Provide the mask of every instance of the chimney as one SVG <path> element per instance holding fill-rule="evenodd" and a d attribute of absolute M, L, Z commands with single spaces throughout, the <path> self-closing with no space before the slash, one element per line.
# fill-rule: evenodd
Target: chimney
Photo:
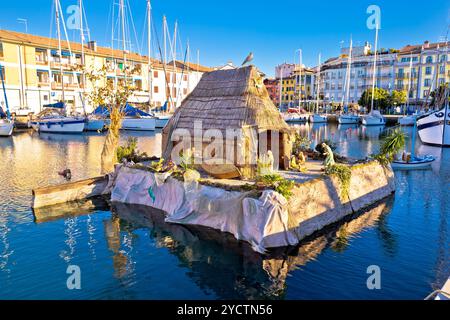
<path fill-rule="evenodd" d="M 97 51 L 97 45 L 96 41 L 89 41 L 88 44 L 88 49 L 89 49 L 95 52 Z"/>
<path fill-rule="evenodd" d="M 429 48 L 429 42 L 427 39 L 424 43 L 424 48 Z"/>

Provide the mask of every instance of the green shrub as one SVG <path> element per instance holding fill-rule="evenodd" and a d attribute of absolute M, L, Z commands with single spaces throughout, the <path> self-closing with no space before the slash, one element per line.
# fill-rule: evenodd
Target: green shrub
<path fill-rule="evenodd" d="M 140 153 L 137 149 L 137 139 L 132 137 L 130 137 L 124 146 L 119 146 L 117 149 L 116 155 L 118 162 L 122 162 L 124 159 L 128 161 L 139 162 L 140 159 L 147 156 L 146 153 Z"/>
<path fill-rule="evenodd" d="M 282 195 L 287 199 L 289 199 L 292 195 L 292 190 L 295 185 L 294 181 L 285 179 L 281 175 L 277 174 L 269 174 L 267 175 L 259 176 L 257 177 L 257 181 L 274 190 Z"/>
<path fill-rule="evenodd" d="M 404 148 L 405 144 L 406 135 L 401 129 L 397 128 L 397 129 L 392 130 L 392 132 L 382 139 L 379 153 L 371 156 L 384 166 L 386 166 L 393 161 L 395 155 L 401 151 Z"/>
<path fill-rule="evenodd" d="M 341 184 L 340 196 L 344 199 L 348 199 L 349 197 L 350 184 L 351 176 L 352 173 L 350 168 L 348 166 L 341 164 L 335 164 L 325 168 L 325 174 L 329 175 L 333 175 L 337 176 Z"/>

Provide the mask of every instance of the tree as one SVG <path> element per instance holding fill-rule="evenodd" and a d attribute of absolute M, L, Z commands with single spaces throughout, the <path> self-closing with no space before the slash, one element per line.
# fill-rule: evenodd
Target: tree
<path fill-rule="evenodd" d="M 87 79 L 90 83 L 91 87 L 89 91 L 85 95 L 90 104 L 94 106 L 103 106 L 108 109 L 110 116 L 110 123 L 109 128 L 101 154 L 101 173 L 106 174 L 114 170 L 114 165 L 117 161 L 116 154 L 119 143 L 119 133 L 124 115 L 124 109 L 129 98 L 133 93 L 135 89 L 130 82 L 132 78 L 129 74 L 133 72 L 125 68 L 125 78 L 128 81 L 123 81 L 114 86 L 114 82 L 107 79 L 107 69 L 105 65 L 102 68 L 85 73 Z"/>
<path fill-rule="evenodd" d="M 390 97 L 389 92 L 381 88 L 375 88 L 374 93 L 374 108 L 376 108 L 380 110 L 382 110 L 386 109 L 389 105 L 389 101 Z M 358 102 L 359 105 L 370 109 L 372 97 L 372 89 L 369 89 L 364 91 Z"/>
<path fill-rule="evenodd" d="M 448 89 L 449 85 L 450 84 L 446 83 L 445 84 L 441 84 L 440 86 L 430 93 L 430 95 L 432 98 L 430 105 L 432 105 L 438 108 L 439 108 L 446 103 L 446 98 L 447 100 L 449 95 L 449 91 Z"/>
<path fill-rule="evenodd" d="M 390 96 L 389 101 L 389 105 L 402 105 L 406 103 L 407 101 L 407 95 L 406 91 L 402 90 L 393 90 Z"/>

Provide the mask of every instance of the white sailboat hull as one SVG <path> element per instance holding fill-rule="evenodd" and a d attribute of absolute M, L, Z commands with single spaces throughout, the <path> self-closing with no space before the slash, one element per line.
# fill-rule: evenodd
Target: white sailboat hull
<path fill-rule="evenodd" d="M 37 128 L 38 132 L 51 133 L 82 133 L 84 129 L 85 125 L 85 119 L 73 118 L 67 117 L 69 118 L 59 118 L 45 119 L 34 122 L 31 124 L 33 128 Z"/>
<path fill-rule="evenodd" d="M 446 108 L 441 110 L 422 117 L 417 121 L 417 125 L 419 136 L 422 142 L 428 144 L 432 145 L 445 146 L 450 146 L 450 117 L 449 113 Z"/>
<path fill-rule="evenodd" d="M 14 126 L 14 122 L 10 120 L 0 120 L 0 136 L 11 136 L 13 131 Z"/>
<path fill-rule="evenodd" d="M 384 126 L 386 123 L 385 119 L 382 117 L 377 117 L 370 115 L 368 115 L 362 118 L 362 124 L 366 126 Z"/>
<path fill-rule="evenodd" d="M 124 130 L 148 131 L 154 131 L 156 127 L 156 118 L 150 117 L 143 117 L 141 118 L 124 118 L 122 122 L 122 126 L 121 129 Z"/>
<path fill-rule="evenodd" d="M 307 122 L 308 120 L 308 118 L 309 117 L 296 114 L 288 114 L 284 116 L 284 118 L 285 122 L 290 123 L 298 123 Z"/>
<path fill-rule="evenodd" d="M 171 117 L 172 116 L 157 116 L 156 119 L 156 128 L 164 128 L 166 124 L 167 124 Z"/>
<path fill-rule="evenodd" d="M 312 123 L 326 123 L 328 120 L 326 116 L 321 115 L 317 114 L 312 114 L 314 115 L 310 115 L 309 120 Z"/>
<path fill-rule="evenodd" d="M 339 124 L 358 124 L 360 121 L 360 117 L 356 115 L 342 115 L 338 117 L 338 120 Z"/>
<path fill-rule="evenodd" d="M 87 131 L 99 131 L 103 130 L 106 125 L 106 120 L 102 119 L 87 119 L 86 122 L 84 130 Z"/>

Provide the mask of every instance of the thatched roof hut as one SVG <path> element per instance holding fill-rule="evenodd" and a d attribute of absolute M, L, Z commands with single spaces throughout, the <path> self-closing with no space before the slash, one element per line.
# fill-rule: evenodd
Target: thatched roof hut
<path fill-rule="evenodd" d="M 176 129 L 187 129 L 194 139 L 201 139 L 204 133 L 211 129 L 222 132 L 225 139 L 227 130 L 240 129 L 244 132 L 242 140 L 237 142 L 238 152 L 259 154 L 261 134 L 265 133 L 272 137 L 274 131 L 280 135 L 281 146 L 277 151 L 282 156 L 288 157 L 291 151 L 287 143 L 291 130 L 271 100 L 258 70 L 254 65 L 237 69 L 212 71 L 204 74 L 194 90 L 182 103 L 166 126 L 163 130 L 163 139 L 162 143 L 163 155 L 166 159 L 170 158 L 173 146 L 172 135 Z M 195 121 L 201 121 L 201 131 L 195 129 Z M 274 142 L 269 141 L 267 146 L 271 147 Z M 245 139 L 250 140 L 250 144 L 245 143 Z M 251 131 L 257 133 L 252 136 Z M 285 158 L 279 158 L 284 162 Z"/>

